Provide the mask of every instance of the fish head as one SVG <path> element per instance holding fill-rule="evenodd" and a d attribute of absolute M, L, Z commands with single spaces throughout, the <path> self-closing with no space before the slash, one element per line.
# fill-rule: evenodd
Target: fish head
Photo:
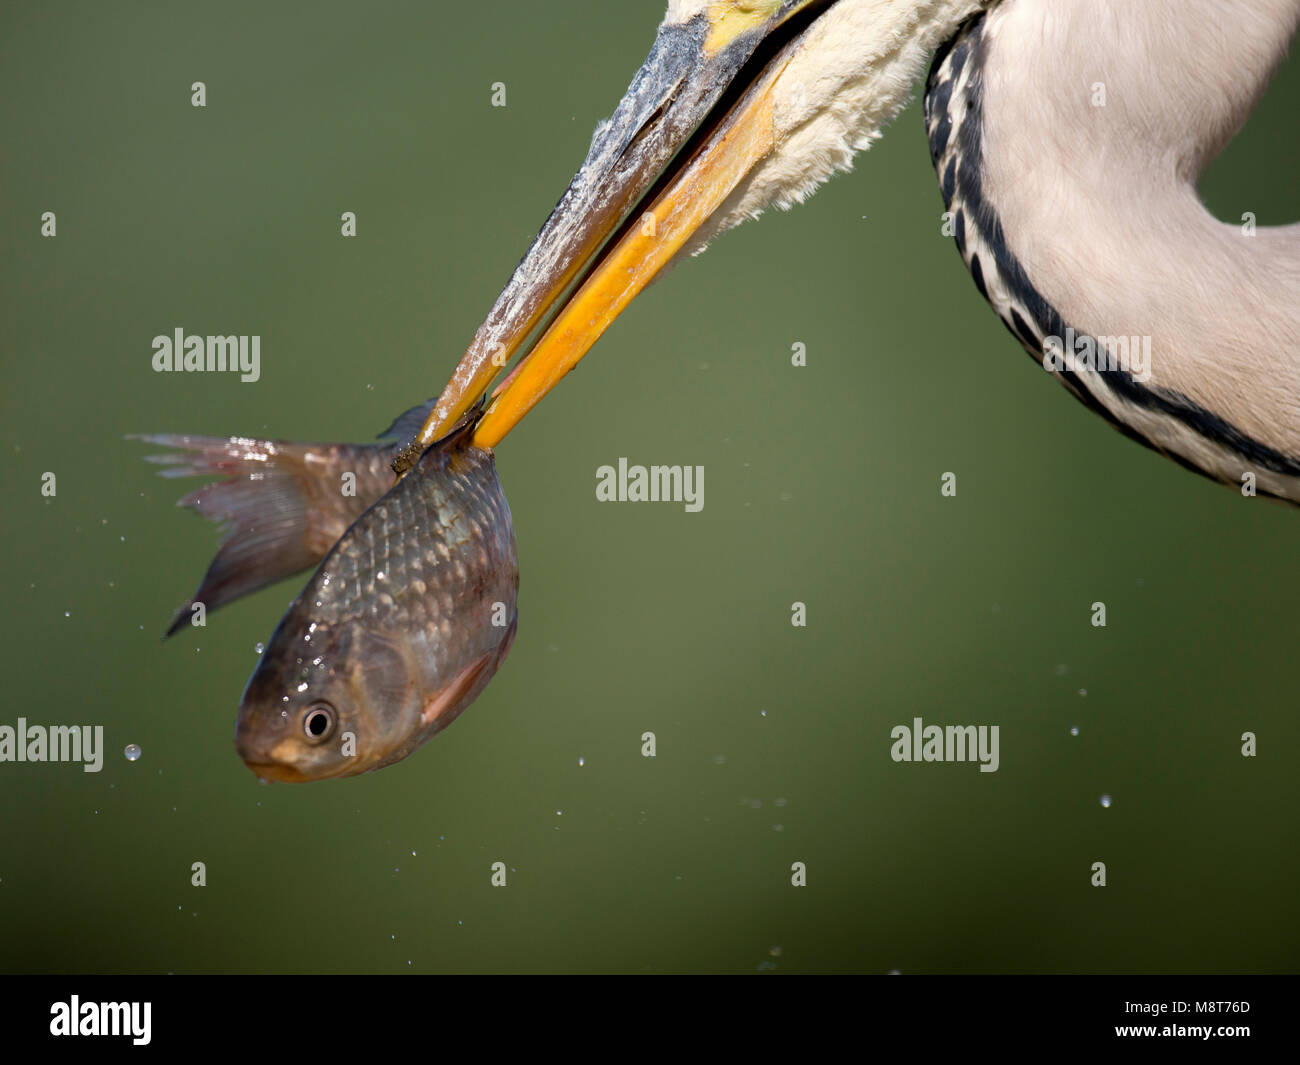
<path fill-rule="evenodd" d="M 242 759 L 261 779 L 300 782 L 350 776 L 390 763 L 403 755 L 411 737 L 421 729 L 421 713 L 427 701 L 407 646 L 386 634 L 353 622 L 333 623 L 308 620 L 291 609 L 272 638 L 242 696 L 236 727 L 236 746 Z"/>

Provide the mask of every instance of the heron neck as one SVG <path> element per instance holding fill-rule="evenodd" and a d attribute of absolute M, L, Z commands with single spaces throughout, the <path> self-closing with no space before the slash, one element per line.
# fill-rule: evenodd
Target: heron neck
<path fill-rule="evenodd" d="M 983 64 L 983 188 L 1000 221 L 1007 246 L 1042 295 L 1076 331 L 1150 338 L 1150 388 L 1179 393 L 1243 434 L 1293 458 L 1300 452 L 1300 225 L 1261 227 L 1242 203 L 1242 217 L 1219 222 L 1202 205 L 1195 186 L 1207 164 L 1237 132 L 1266 87 L 1300 21 L 1300 0 L 1247 0 L 1235 5 L 1231 27 L 1215 0 L 1006 0 L 986 18 Z"/>

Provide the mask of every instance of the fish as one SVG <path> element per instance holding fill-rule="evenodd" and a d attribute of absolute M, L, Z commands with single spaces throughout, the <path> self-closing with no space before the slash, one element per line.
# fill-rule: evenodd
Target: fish
<path fill-rule="evenodd" d="M 197 490 L 179 502 L 224 526 L 222 542 L 195 595 L 176 612 L 167 635 L 181 630 L 201 603 L 204 613 L 316 564 L 316 570 L 278 623 L 243 691 L 236 718 L 235 746 L 245 765 L 265 781 L 304 782 L 352 776 L 399 763 L 457 718 L 482 692 L 508 655 L 517 629 L 518 562 L 512 519 L 491 451 L 473 444 L 480 406 L 424 451 L 409 472 L 394 484 L 391 463 L 402 439 L 423 422 L 431 402 L 400 415 L 375 444 L 327 444 L 156 434 L 135 438 L 175 449 L 151 460 L 165 464 L 164 476 L 223 475 L 225 479 Z"/>

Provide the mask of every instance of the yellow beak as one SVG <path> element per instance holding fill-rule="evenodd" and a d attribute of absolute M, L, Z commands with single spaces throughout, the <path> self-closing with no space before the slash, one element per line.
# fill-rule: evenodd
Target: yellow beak
<path fill-rule="evenodd" d="M 505 381 L 476 428 L 474 443 L 493 448 L 578 362 L 613 321 L 729 195 L 743 177 L 772 147 L 772 119 L 768 92 L 756 93 L 729 122 L 726 132 L 688 165 L 676 180 L 658 196 L 572 296 L 532 350 Z"/>
<path fill-rule="evenodd" d="M 539 339 L 495 391 L 475 432 L 476 445 L 492 448 L 581 360 L 602 333 L 720 206 L 774 144 L 772 91 L 800 34 L 835 0 L 717 0 L 687 22 L 662 25 L 653 48 L 612 118 L 597 129 L 589 155 L 471 342 L 421 431 L 403 449 L 393 467 L 400 474 L 484 395 L 507 363 L 549 315 Z"/>

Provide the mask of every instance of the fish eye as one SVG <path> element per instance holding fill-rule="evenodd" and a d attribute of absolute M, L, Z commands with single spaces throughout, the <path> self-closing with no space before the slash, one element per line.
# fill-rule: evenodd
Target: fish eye
<path fill-rule="evenodd" d="M 309 740 L 316 742 L 326 739 L 333 730 L 335 721 L 335 712 L 328 703 L 318 702 L 309 707 L 303 716 L 302 725 L 304 733 Z"/>

